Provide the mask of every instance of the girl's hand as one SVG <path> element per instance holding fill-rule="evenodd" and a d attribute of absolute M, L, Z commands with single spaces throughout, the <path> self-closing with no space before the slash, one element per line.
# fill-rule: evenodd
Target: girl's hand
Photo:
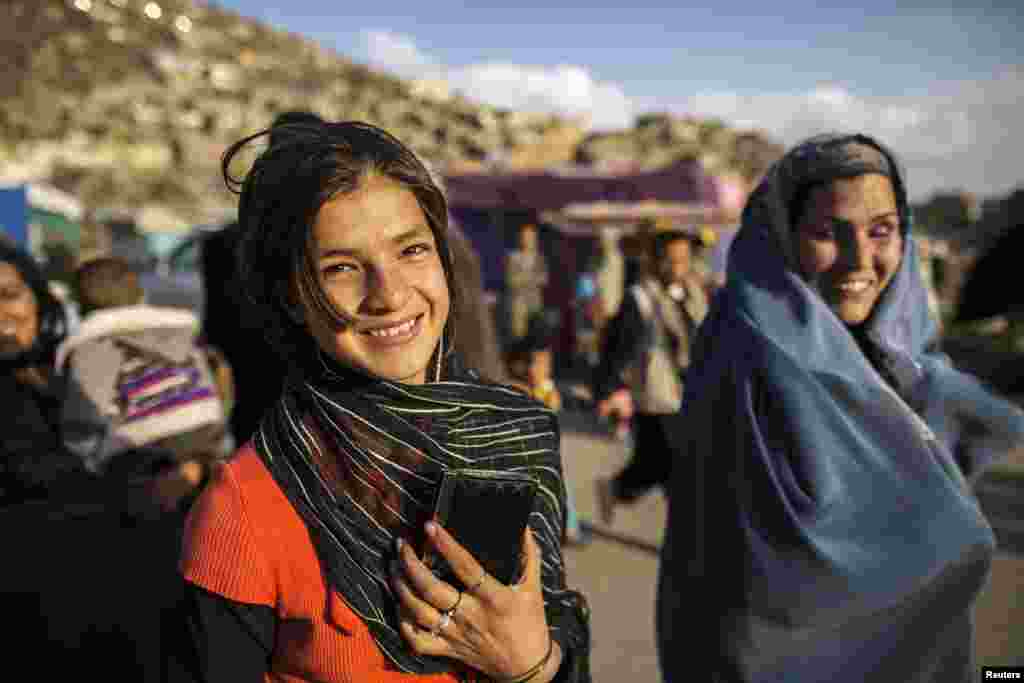
<path fill-rule="evenodd" d="M 499 681 L 520 676 L 542 661 L 552 644 L 545 615 L 541 585 L 541 552 L 528 527 L 524 533 L 523 548 L 525 560 L 523 576 L 517 585 L 506 586 L 485 572 L 476 559 L 439 525 L 429 521 L 426 528 L 429 543 L 446 559 L 455 573 L 467 588 L 462 592 L 436 577 L 416 556 L 410 545 L 399 540 L 398 560 L 393 563 L 391 584 L 400 602 L 400 631 L 417 654 L 453 658 Z M 557 642 L 545 666 L 531 679 L 531 683 L 545 683 L 553 678 L 560 666 L 562 654 Z"/>

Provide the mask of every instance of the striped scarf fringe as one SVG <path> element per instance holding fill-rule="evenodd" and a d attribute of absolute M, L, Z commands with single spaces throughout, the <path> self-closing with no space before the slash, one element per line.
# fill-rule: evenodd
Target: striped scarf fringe
<path fill-rule="evenodd" d="M 578 618 L 565 618 L 577 606 L 578 594 L 567 590 L 560 546 L 563 535 L 565 492 L 559 449 L 559 430 L 556 415 L 525 395 L 505 387 L 479 383 L 466 374 L 452 380 L 416 386 L 368 379 L 335 368 L 310 382 L 290 385 L 277 405 L 267 414 L 255 439 L 256 450 L 311 531 L 318 554 L 332 588 L 366 624 L 384 654 L 401 672 L 425 674 L 459 670 L 453 660 L 416 655 L 406 644 L 398 629 L 397 602 L 387 578 L 396 534 L 422 547 L 424 522 L 430 517 L 433 498 L 444 471 L 465 468 L 527 472 L 539 482 L 539 495 L 529 523 L 542 552 L 543 591 L 552 635 L 564 643 L 579 641 L 586 634 L 558 632 L 585 628 Z"/>

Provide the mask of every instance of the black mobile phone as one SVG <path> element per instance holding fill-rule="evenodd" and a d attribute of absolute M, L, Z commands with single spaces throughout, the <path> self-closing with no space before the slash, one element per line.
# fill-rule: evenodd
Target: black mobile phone
<path fill-rule="evenodd" d="M 433 519 L 447 530 L 465 548 L 469 551 L 490 575 L 504 584 L 511 585 L 520 579 L 523 534 L 534 506 L 538 485 L 534 478 L 524 473 L 468 469 L 454 469 L 444 474 L 435 499 Z M 427 543 L 424 554 L 424 562 L 438 577 L 460 590 L 465 588 L 442 556 Z"/>

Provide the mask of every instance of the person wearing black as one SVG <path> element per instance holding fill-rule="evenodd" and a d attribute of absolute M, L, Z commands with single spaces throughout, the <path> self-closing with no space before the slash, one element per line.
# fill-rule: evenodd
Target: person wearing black
<path fill-rule="evenodd" d="M 60 383 L 53 370 L 54 355 L 67 330 L 65 310 L 49 289 L 43 273 L 27 252 L 7 243 L 0 243 L 0 402 L 7 414 L 0 444 L 0 507 L 48 498 L 55 487 L 77 484 L 86 474 L 80 460 L 64 449 L 59 435 L 60 401 Z"/>
<path fill-rule="evenodd" d="M 134 490 L 115 479 L 91 475 L 80 457 L 66 449 L 61 438 L 60 415 L 65 383 L 54 367 L 55 352 L 66 333 L 64 308 L 50 292 L 42 271 L 28 252 L 0 240 L 0 403 L 5 415 L 0 437 L 0 533 L 9 551 L 0 567 L 0 601 L 13 628 L 4 641 L 8 652 L 44 651 L 47 657 L 34 665 L 37 678 L 54 679 L 46 667 L 55 662 L 80 674 L 143 682 L 160 680 L 161 609 L 176 602 L 182 581 L 174 574 L 178 518 L 161 514 L 142 489 Z"/>
<path fill-rule="evenodd" d="M 616 504 L 632 502 L 669 480 L 671 457 L 668 441 L 668 424 L 679 410 L 683 391 L 682 376 L 688 365 L 690 342 L 708 309 L 706 295 L 691 271 L 692 251 L 700 238 L 691 230 L 674 226 L 656 230 L 650 237 L 651 271 L 629 287 L 618 312 L 609 323 L 598 367 L 594 376 L 594 391 L 598 414 L 603 417 L 618 413 L 620 418 L 627 418 L 631 406 L 636 403 L 636 414 L 632 415 L 635 437 L 632 457 L 627 466 L 611 479 L 598 479 L 596 483 L 599 512 L 603 524 L 611 524 Z"/>

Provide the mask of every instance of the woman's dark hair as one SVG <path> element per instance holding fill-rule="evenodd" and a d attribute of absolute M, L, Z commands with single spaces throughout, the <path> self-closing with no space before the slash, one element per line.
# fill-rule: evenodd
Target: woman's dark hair
<path fill-rule="evenodd" d="M 788 213 L 791 225 L 794 230 L 801 224 L 806 210 L 808 201 L 812 193 L 817 189 L 823 187 L 829 183 L 824 182 L 815 182 L 801 185 L 796 189 L 788 206 Z"/>
<path fill-rule="evenodd" d="M 50 289 L 42 269 L 29 252 L 17 246 L 0 240 L 0 262 L 10 264 L 14 267 L 33 293 L 38 307 L 38 334 L 32 348 L 29 352 L 33 358 L 41 362 L 52 362 L 57 347 L 67 334 L 67 318 L 65 308 Z"/>
<path fill-rule="evenodd" d="M 368 175 L 377 174 L 397 182 L 414 194 L 435 238 L 448 286 L 451 308 L 444 330 L 446 351 L 452 349 L 455 313 L 458 306 L 450 251 L 447 237 L 448 215 L 446 199 L 423 164 L 414 153 L 393 136 L 378 127 L 362 122 L 321 123 L 313 120 L 278 125 L 242 139 L 229 147 L 222 160 L 222 172 L 229 188 L 240 195 L 238 214 L 241 236 L 238 255 L 242 286 L 266 331 L 268 341 L 290 366 L 310 357 L 312 341 L 302 322 L 292 313 L 298 296 L 312 303 L 316 314 L 340 328 L 350 321 L 331 303 L 321 286 L 312 254 L 312 228 L 321 206 L 336 197 L 356 191 Z M 243 179 L 232 177 L 230 167 L 237 154 L 255 140 L 271 134 L 272 143 L 257 158 Z M 300 292 L 293 292 L 293 282 L 297 282 Z"/>
<path fill-rule="evenodd" d="M 798 183 L 792 188 L 786 206 L 791 228 L 795 229 L 802 221 L 811 194 L 817 189 L 828 185 L 837 180 L 855 177 L 870 173 L 878 173 L 889 178 L 894 190 L 900 215 L 901 231 L 908 233 L 911 221 L 910 207 L 906 200 L 906 193 L 898 163 L 890 151 L 872 138 L 859 134 L 840 136 L 827 134 L 811 137 L 795 146 L 790 153 L 799 154 L 801 149 L 808 149 L 812 157 L 832 149 L 840 149 L 852 143 L 866 146 L 874 149 L 880 156 L 880 160 L 873 164 L 863 164 L 855 161 L 844 166 L 838 165 L 831 167 L 826 166 L 813 171 L 809 177 Z"/>

